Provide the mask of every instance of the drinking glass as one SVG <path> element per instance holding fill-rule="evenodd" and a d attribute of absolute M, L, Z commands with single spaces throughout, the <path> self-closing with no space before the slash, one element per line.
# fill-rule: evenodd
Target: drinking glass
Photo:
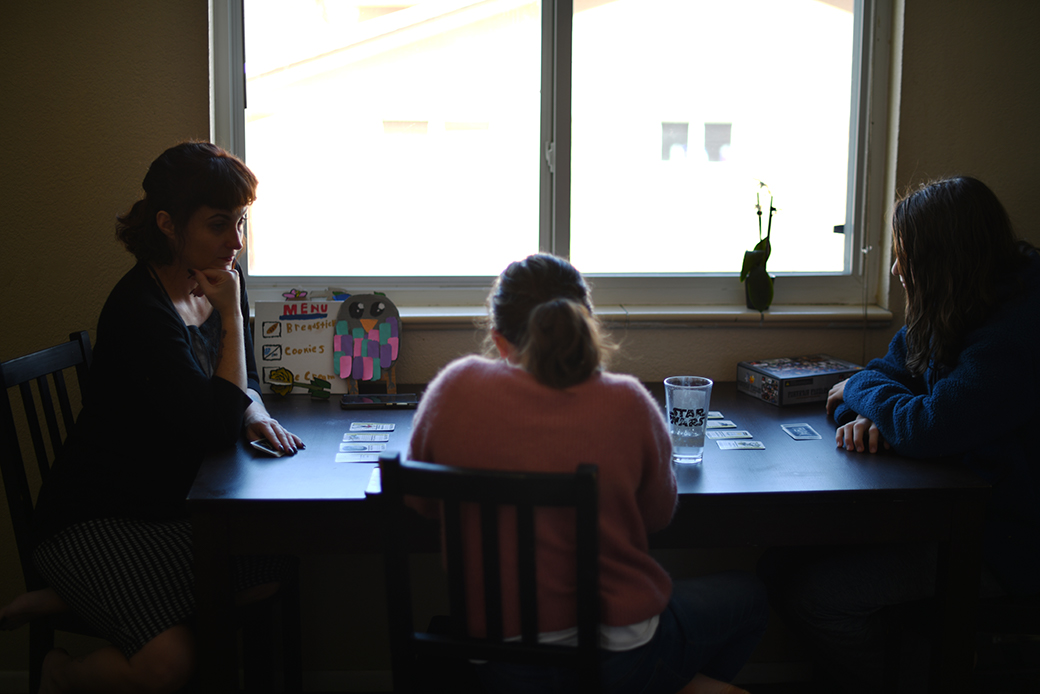
<path fill-rule="evenodd" d="M 664 379 L 666 410 L 673 450 L 672 455 L 673 462 L 684 464 L 698 464 L 702 462 L 707 418 L 713 381 L 707 378 L 692 376 L 675 376 Z"/>

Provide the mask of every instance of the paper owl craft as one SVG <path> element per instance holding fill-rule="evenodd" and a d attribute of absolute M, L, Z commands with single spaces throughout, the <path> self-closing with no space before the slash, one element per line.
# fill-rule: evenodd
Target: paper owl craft
<path fill-rule="evenodd" d="M 399 354 L 401 323 L 399 311 L 395 304 L 382 294 L 361 294 L 349 296 L 344 302 L 337 313 L 333 350 L 334 370 L 340 378 L 358 381 L 375 381 L 380 379 L 384 371 L 390 368 L 397 359 Z"/>

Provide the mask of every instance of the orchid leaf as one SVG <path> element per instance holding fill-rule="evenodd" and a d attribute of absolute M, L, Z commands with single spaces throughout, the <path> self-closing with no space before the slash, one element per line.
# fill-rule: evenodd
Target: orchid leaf
<path fill-rule="evenodd" d="M 759 251 L 764 251 L 765 255 L 765 259 L 763 261 L 763 267 L 765 266 L 765 262 L 769 260 L 768 259 L 771 253 L 771 245 L 770 240 L 768 235 L 759 241 L 756 245 L 754 250 Z"/>
<path fill-rule="evenodd" d="M 768 309 L 772 302 L 774 293 L 773 280 L 768 274 L 763 264 L 752 266 L 748 272 L 746 284 L 748 300 L 753 307 L 760 312 Z"/>
<path fill-rule="evenodd" d="M 744 282 L 752 268 L 760 267 L 764 270 L 767 257 L 766 253 L 762 250 L 745 251 L 742 269 L 740 275 L 740 280 Z"/>

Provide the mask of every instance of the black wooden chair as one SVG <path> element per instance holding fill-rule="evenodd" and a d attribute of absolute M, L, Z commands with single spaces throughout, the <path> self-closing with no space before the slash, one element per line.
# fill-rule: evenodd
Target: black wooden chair
<path fill-rule="evenodd" d="M 74 414 L 65 373 L 73 369 L 82 395 L 91 359 L 91 348 L 87 331 L 72 333 L 68 342 L 21 357 L 0 363 L 0 379 L 3 389 L 0 399 L 0 442 L 3 452 L 0 463 L 13 529 L 27 591 L 45 588 L 46 584 L 34 569 L 31 556 L 31 530 L 33 503 L 28 474 L 28 459 L 23 459 L 14 412 L 7 389 L 17 386 L 20 390 L 24 414 L 41 481 L 48 475 L 55 451 L 59 450 L 74 421 Z M 97 636 L 91 628 L 70 612 L 65 612 L 30 621 L 30 692 L 38 691 L 43 658 L 53 646 L 55 630 Z M 41 424 L 32 386 L 35 380 L 44 420 Z M 59 413 L 63 429 L 59 428 Z"/>
<path fill-rule="evenodd" d="M 445 663 L 456 663 L 455 673 L 463 672 L 469 659 L 576 668 L 583 692 L 600 691 L 599 648 L 598 493 L 597 467 L 582 464 L 574 474 L 528 473 L 463 469 L 400 459 L 398 454 L 385 454 L 380 458 L 382 495 L 386 513 L 385 573 L 394 687 L 395 692 L 439 691 L 431 680 L 446 673 Z M 575 508 L 578 647 L 538 644 L 535 515 L 541 507 L 571 507 Z M 443 504 L 443 530 L 450 614 L 443 622 L 436 617 L 427 632 L 415 631 L 408 554 L 408 529 L 415 513 L 404 504 L 405 495 L 439 499 Z M 479 505 L 487 638 L 470 638 L 467 633 L 461 513 L 463 504 Z M 498 513 L 500 507 L 515 507 L 517 522 L 517 564 L 522 635 L 520 641 L 504 641 L 503 630 Z M 459 692 L 463 684 L 454 681 L 442 690 Z"/>
<path fill-rule="evenodd" d="M 70 334 L 68 342 L 0 363 L 0 466 L 17 547 L 27 591 L 43 589 L 47 585 L 35 570 L 31 556 L 31 528 L 34 503 L 29 480 L 29 460 L 19 443 L 19 429 L 8 390 L 17 387 L 20 392 L 24 422 L 35 456 L 40 482 L 46 479 L 56 454 L 74 423 L 75 416 L 66 376 L 74 372 L 81 396 L 87 386 L 87 374 L 91 360 L 91 345 L 86 330 Z M 242 612 L 246 688 L 251 691 L 271 691 L 275 681 L 271 643 L 274 635 L 275 609 L 280 610 L 285 691 L 302 691 L 302 668 L 300 639 L 298 578 L 293 576 L 272 600 L 246 607 Z M 30 622 L 30 692 L 39 690 L 43 658 L 53 648 L 55 631 L 98 636 L 89 626 L 70 611 L 35 619 Z"/>

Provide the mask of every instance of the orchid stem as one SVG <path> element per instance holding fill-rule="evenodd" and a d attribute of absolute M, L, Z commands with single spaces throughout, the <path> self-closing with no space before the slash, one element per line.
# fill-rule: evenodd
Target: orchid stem
<path fill-rule="evenodd" d="M 766 238 L 769 238 L 771 233 L 771 224 L 774 211 L 775 213 L 775 209 L 773 206 L 773 199 L 771 195 L 770 200 L 770 208 L 769 217 L 768 221 L 767 228 Z M 761 229 L 760 231 L 760 237 L 761 235 Z"/>
<path fill-rule="evenodd" d="M 762 219 L 761 221 L 762 213 L 759 195 L 760 194 L 756 193 L 756 207 L 758 219 L 758 227 L 759 239 L 762 240 Z"/>

